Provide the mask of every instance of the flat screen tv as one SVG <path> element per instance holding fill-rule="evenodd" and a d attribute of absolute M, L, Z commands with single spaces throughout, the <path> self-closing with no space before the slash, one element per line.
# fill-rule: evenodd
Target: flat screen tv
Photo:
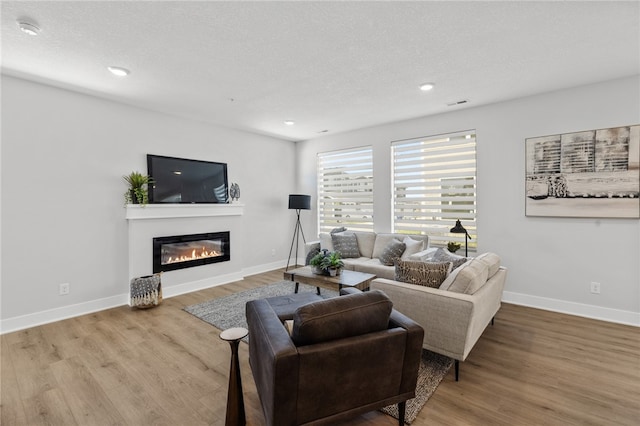
<path fill-rule="evenodd" d="M 153 184 L 149 185 L 149 203 L 228 203 L 227 163 L 222 163 L 169 157 L 147 154 L 148 175 L 153 179 Z"/>

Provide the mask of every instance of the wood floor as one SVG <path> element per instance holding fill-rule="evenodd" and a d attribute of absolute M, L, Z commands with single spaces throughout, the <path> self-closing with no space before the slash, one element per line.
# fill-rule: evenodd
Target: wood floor
<path fill-rule="evenodd" d="M 282 270 L 251 276 L 242 281 L 164 300 L 159 307 L 147 311 L 121 307 L 1 336 L 1 425 L 224 425 L 229 363 L 229 344 L 219 339 L 219 330 L 182 311 L 185 306 L 280 280 Z M 461 368 L 460 382 L 454 382 L 452 371 L 448 374 L 413 424 L 420 425 L 637 425 L 640 418 L 640 329 L 548 312 L 503 303 L 494 326 L 489 326 Z M 248 425 L 264 425 L 264 420 L 248 363 L 247 344 L 239 346 Z M 341 425 L 396 425 L 395 420 L 377 412 L 372 412 Z"/>

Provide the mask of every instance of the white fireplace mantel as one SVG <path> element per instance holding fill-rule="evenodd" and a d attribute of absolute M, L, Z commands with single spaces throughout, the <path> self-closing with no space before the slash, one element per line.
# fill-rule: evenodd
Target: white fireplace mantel
<path fill-rule="evenodd" d="M 242 279 L 242 249 L 243 235 L 242 216 L 244 212 L 244 204 L 232 203 L 228 204 L 164 204 L 126 205 L 126 215 L 128 231 L 128 265 L 129 279 L 153 274 L 153 238 L 165 236 L 195 234 L 213 232 L 230 232 L 231 259 L 228 261 L 165 272 L 162 276 L 163 297 L 169 297 Z"/>
<path fill-rule="evenodd" d="M 235 203 L 229 204 L 148 204 L 143 206 L 132 204 L 126 205 L 126 220 L 133 220 L 156 219 L 181 218 L 206 217 L 227 216 L 239 216 L 244 214 L 244 204 Z"/>

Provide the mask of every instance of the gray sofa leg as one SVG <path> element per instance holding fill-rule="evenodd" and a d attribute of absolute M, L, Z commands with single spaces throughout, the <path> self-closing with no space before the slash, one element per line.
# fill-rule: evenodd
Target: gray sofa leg
<path fill-rule="evenodd" d="M 491 323 L 492 327 L 494 325 L 494 321 L 495 317 L 492 317 Z"/>
<path fill-rule="evenodd" d="M 455 373 L 455 381 L 457 382 L 459 379 L 459 361 L 457 360 L 456 359 L 454 363 Z"/>
<path fill-rule="evenodd" d="M 404 426 L 405 421 L 405 417 L 406 401 L 401 401 L 403 402 L 398 403 L 398 412 L 399 426 Z"/>

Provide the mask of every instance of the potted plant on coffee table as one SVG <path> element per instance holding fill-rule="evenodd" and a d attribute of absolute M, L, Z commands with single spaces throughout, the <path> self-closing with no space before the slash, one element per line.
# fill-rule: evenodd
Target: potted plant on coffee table
<path fill-rule="evenodd" d="M 142 175 L 141 173 L 134 171 L 128 175 L 122 176 L 129 186 L 128 190 L 124 193 L 125 203 L 146 205 L 148 202 L 148 185 L 154 183 L 151 177 L 147 175 Z"/>
<path fill-rule="evenodd" d="M 315 274 L 329 275 L 334 276 L 339 274 L 340 269 L 344 267 L 344 264 L 341 258 L 340 252 L 329 252 L 328 250 L 324 249 L 312 258 L 309 263 Z"/>
<path fill-rule="evenodd" d="M 345 265 L 341 259 L 341 255 L 339 251 L 333 251 L 335 252 L 330 252 L 328 256 L 324 259 L 325 268 L 329 273 L 330 276 L 334 276 L 339 275 L 340 271 Z"/>

